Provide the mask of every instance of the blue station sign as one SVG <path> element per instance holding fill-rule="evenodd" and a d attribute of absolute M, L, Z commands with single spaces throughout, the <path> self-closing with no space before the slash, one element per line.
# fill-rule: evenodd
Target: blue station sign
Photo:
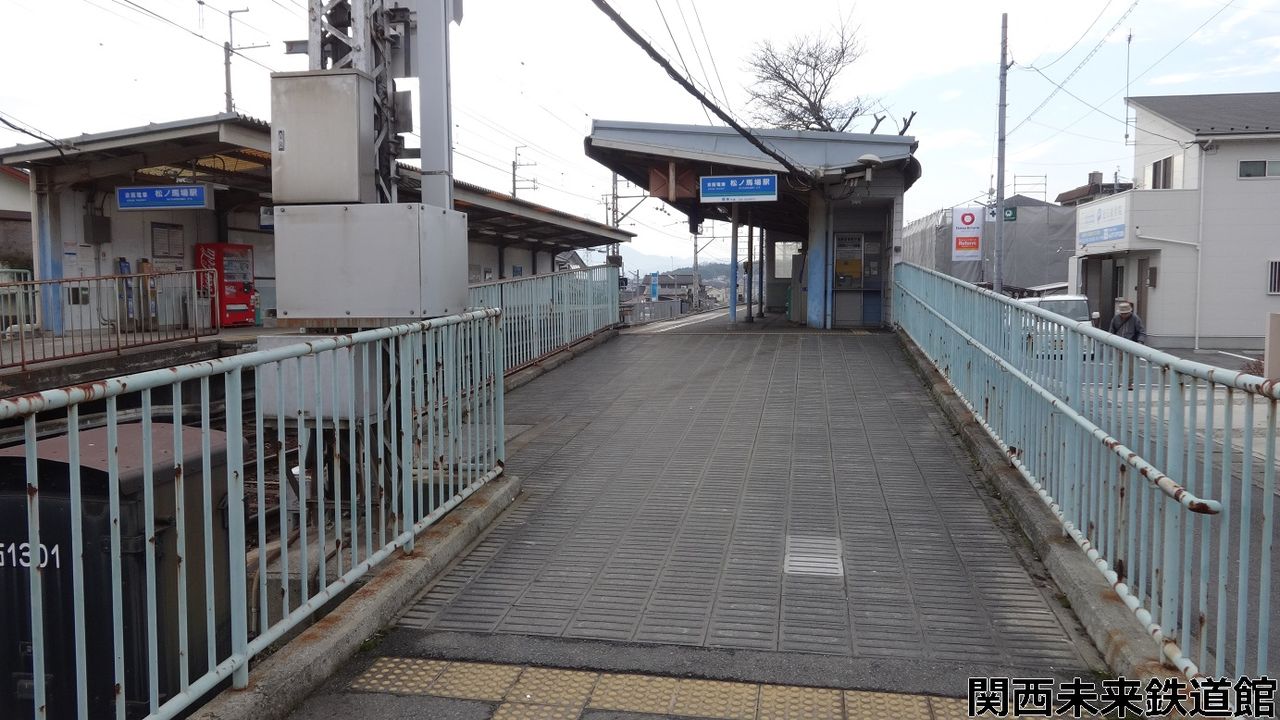
<path fill-rule="evenodd" d="M 702 203 L 776 201 L 778 188 L 776 173 L 753 175 L 707 176 L 700 177 L 700 199 Z"/>
<path fill-rule="evenodd" d="M 145 186 L 120 187 L 116 188 L 117 205 L 119 210 L 192 209 L 205 209 L 210 207 L 209 202 L 210 195 L 205 184 L 189 185 Z"/>

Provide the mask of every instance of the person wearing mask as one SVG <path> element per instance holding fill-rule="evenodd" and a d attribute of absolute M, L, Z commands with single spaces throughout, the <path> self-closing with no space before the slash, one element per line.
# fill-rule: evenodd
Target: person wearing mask
<path fill-rule="evenodd" d="M 1140 317 L 1134 312 L 1132 303 L 1126 300 L 1121 300 L 1117 305 L 1117 313 L 1112 317 L 1109 328 L 1111 333 L 1140 344 L 1145 344 L 1146 338 L 1145 328 Z M 1128 389 L 1133 390 L 1133 378 L 1136 359 L 1130 356 L 1126 362 L 1127 367 Z"/>

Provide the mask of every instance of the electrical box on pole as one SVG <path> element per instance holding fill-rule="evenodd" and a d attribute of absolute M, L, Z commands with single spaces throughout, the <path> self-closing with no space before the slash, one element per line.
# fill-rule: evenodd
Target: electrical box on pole
<path fill-rule="evenodd" d="M 342 329 L 379 326 L 459 312 L 467 305 L 466 216 L 453 210 L 448 25 L 461 19 L 461 0 L 334 0 L 313 5 L 307 42 L 290 45 L 308 52 L 310 71 L 272 74 L 272 186 L 275 215 L 278 321 L 283 326 Z M 422 145 L 420 154 L 406 151 L 399 135 L 412 129 L 411 107 L 395 80 L 417 77 Z M 399 158 L 421 156 L 420 203 L 399 203 Z"/>

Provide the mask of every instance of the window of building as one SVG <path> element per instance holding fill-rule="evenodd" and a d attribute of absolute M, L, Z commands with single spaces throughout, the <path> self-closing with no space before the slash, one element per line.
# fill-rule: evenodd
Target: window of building
<path fill-rule="evenodd" d="M 152 259 L 183 259 L 185 249 L 184 226 L 179 224 L 152 222 L 150 226 L 151 233 Z"/>
<path fill-rule="evenodd" d="M 1250 160 L 1239 162 L 1239 170 L 1238 177 L 1243 178 L 1280 177 L 1280 161 Z"/>
<path fill-rule="evenodd" d="M 801 243 L 797 242 L 789 242 L 784 241 L 774 243 L 774 270 L 773 277 L 779 279 L 790 279 L 792 276 L 792 264 L 794 255 L 800 251 Z"/>
<path fill-rule="evenodd" d="M 1268 264 L 1268 294 L 1280 294 L 1280 260 L 1271 260 Z"/>
<path fill-rule="evenodd" d="M 1173 157 L 1169 156 L 1152 164 L 1152 189 L 1172 189 Z"/>

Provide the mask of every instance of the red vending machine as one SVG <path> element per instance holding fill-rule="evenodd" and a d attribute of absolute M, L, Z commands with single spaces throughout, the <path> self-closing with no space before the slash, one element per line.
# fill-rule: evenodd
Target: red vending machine
<path fill-rule="evenodd" d="M 215 243 L 195 244 L 196 264 L 198 269 L 214 269 L 216 273 L 212 294 L 215 301 L 212 305 L 214 327 L 252 326 L 255 321 L 255 291 L 253 285 L 253 249 L 251 245 Z"/>

